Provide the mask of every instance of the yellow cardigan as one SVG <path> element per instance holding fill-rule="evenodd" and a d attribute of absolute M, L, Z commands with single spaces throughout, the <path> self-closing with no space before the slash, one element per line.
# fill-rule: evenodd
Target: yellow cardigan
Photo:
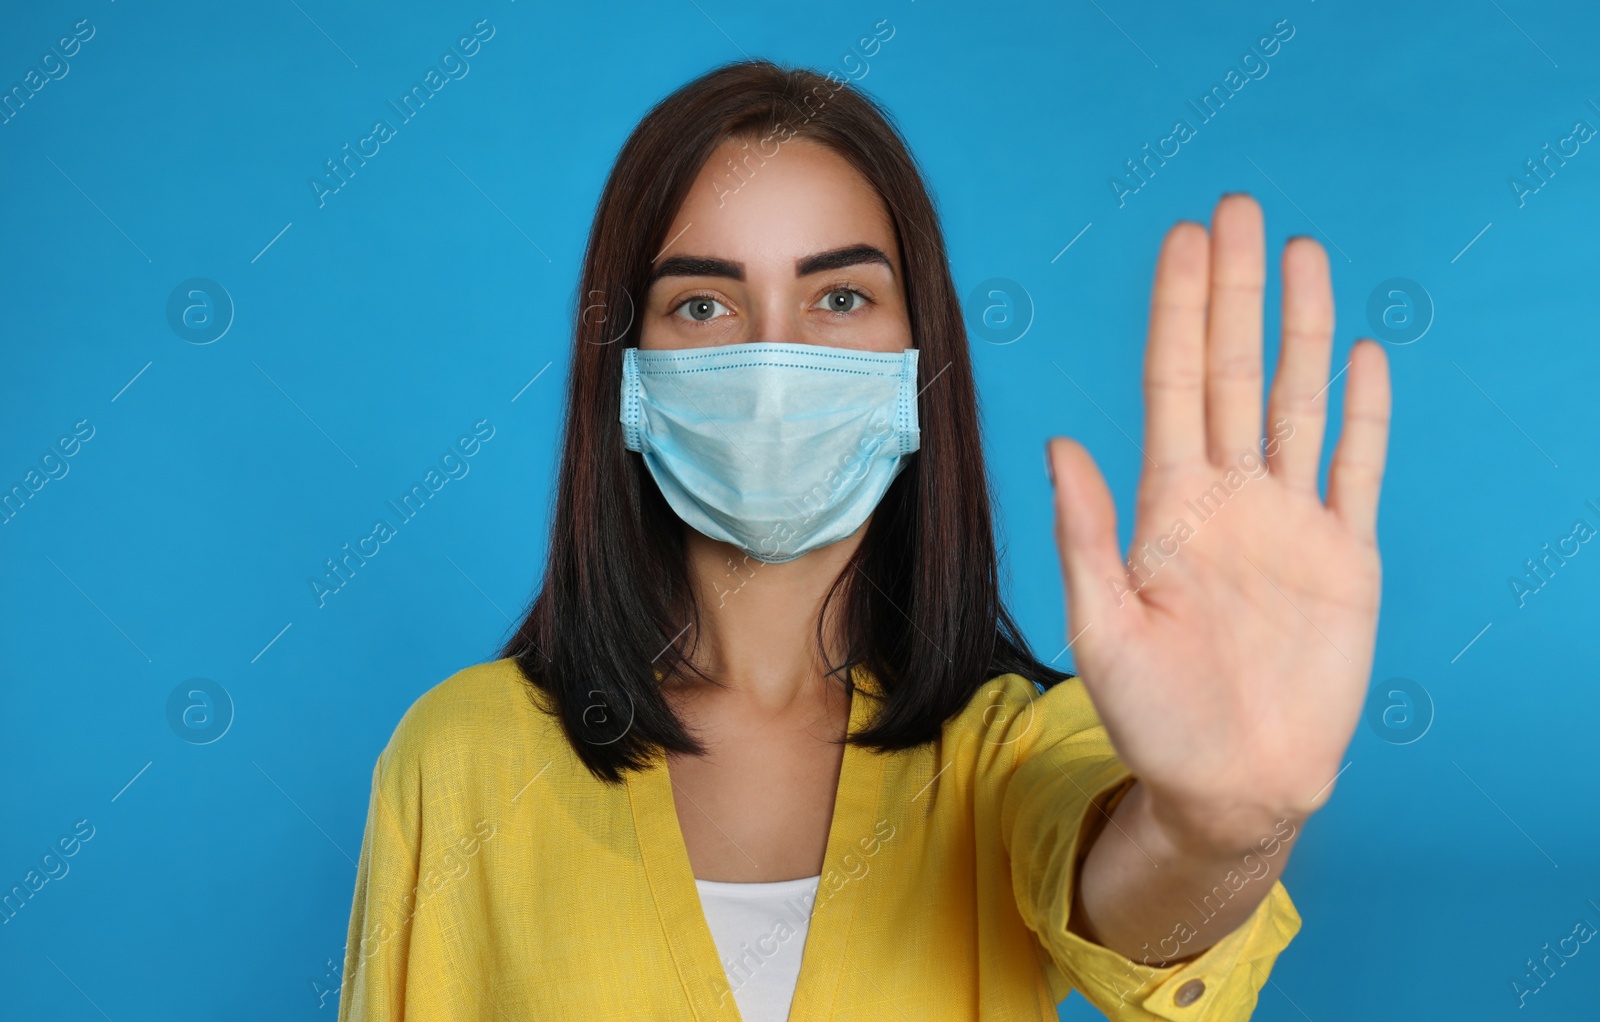
<path fill-rule="evenodd" d="M 703 916 L 663 757 L 614 787 L 594 778 L 573 752 L 557 720 L 538 711 L 516 663 L 507 659 L 465 668 L 421 696 L 405 714 L 375 766 L 348 934 L 339 1020 L 533 1022 L 558 1020 L 739 1022 L 728 975 Z M 1247 1018 L 1279 952 L 1299 930 L 1300 918 L 1279 879 L 1245 923 L 1227 935 L 1205 933 L 1205 911 L 1192 912 L 1193 932 L 1220 939 L 1194 961 L 1161 969 L 1147 968 L 1069 932 L 1066 924 L 1084 814 L 1111 808 L 1133 780 L 1115 755 L 1080 679 L 1065 681 L 1044 693 L 1019 675 L 1002 675 L 985 684 L 933 743 L 888 755 L 846 745 L 822 871 L 792 1006 L 790 1020 L 1056 1020 L 1058 1003 L 1074 988 L 1112 1019 L 1199 1022 Z M 850 729 L 863 728 L 883 691 L 869 671 L 854 671 Z M 1247 866 L 1216 886 L 1211 904 L 1271 875 Z M 735 965 L 737 977 L 761 966 L 763 948 L 754 947 Z"/>

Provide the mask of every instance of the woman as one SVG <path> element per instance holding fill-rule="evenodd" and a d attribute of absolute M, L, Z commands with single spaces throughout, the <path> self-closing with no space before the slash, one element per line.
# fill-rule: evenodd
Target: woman
<path fill-rule="evenodd" d="M 903 142 L 876 105 L 837 79 L 751 60 L 712 70 L 655 106 L 626 141 L 600 201 L 583 267 L 561 468 L 545 580 L 526 620 L 495 662 L 464 669 L 416 700 L 376 765 L 347 946 L 341 1019 L 1050 1019 L 1073 987 L 1113 1019 L 1242 1019 L 1300 920 L 1278 877 L 1306 818 L 1328 798 L 1359 715 L 1373 655 L 1380 579 L 1374 529 L 1389 404 L 1385 357 L 1371 340 L 1352 350 L 1344 425 L 1323 504 L 1317 486 L 1331 346 L 1332 306 L 1326 256 L 1313 240 L 1293 239 L 1284 250 L 1284 344 L 1261 443 L 1263 238 L 1259 207 L 1245 195 L 1223 197 L 1212 226 L 1178 223 L 1159 253 L 1146 365 L 1146 456 L 1130 559 L 1119 555 L 1111 496 L 1085 449 L 1062 437 L 1047 444 L 1073 647 L 1083 676 L 1064 675 L 1035 660 L 1001 602 L 970 361 L 935 210 Z"/>

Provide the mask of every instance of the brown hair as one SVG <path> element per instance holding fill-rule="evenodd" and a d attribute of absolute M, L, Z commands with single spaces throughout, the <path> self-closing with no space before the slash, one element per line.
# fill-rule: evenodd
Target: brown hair
<path fill-rule="evenodd" d="M 637 453 L 626 450 L 618 417 L 623 346 L 638 343 L 634 299 L 643 300 L 654 257 L 669 240 L 665 234 L 709 155 L 726 139 L 747 141 L 727 180 L 753 172 L 792 137 L 824 145 L 850 163 L 883 197 L 899 240 L 912 338 L 919 350 L 921 447 L 886 492 L 853 559 L 830 589 L 821 620 L 838 597 L 847 653 L 835 676 L 863 663 L 883 686 L 886 697 L 871 726 L 847 740 L 886 751 L 925 743 L 990 677 L 1015 672 L 1050 686 L 1070 676 L 1037 662 L 1002 603 L 974 385 L 961 311 L 934 206 L 917 166 L 890 117 L 872 99 L 836 76 L 748 59 L 718 67 L 679 88 L 649 111 L 623 145 L 598 204 L 582 266 L 558 485 L 544 580 L 530 610 L 499 655 L 516 658 L 526 679 L 550 696 L 573 748 L 597 777 L 616 782 L 623 770 L 644 767 L 653 748 L 702 753 L 664 698 L 656 677 L 698 672 L 686 659 L 699 614 L 686 575 L 681 521 L 664 500 Z"/>

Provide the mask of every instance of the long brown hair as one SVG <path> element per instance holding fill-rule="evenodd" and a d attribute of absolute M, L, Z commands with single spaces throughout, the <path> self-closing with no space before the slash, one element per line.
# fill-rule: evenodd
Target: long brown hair
<path fill-rule="evenodd" d="M 1048 686 L 1072 676 L 1037 661 L 1001 601 L 988 485 L 966 335 L 935 208 L 913 158 L 890 118 L 872 99 L 836 76 L 749 59 L 718 67 L 678 89 L 650 110 L 623 145 L 598 204 L 582 266 L 557 494 L 544 581 L 525 618 L 498 655 L 515 658 L 528 681 L 548 696 L 574 749 L 597 778 L 617 782 L 624 770 L 645 767 L 654 748 L 698 754 L 704 751 L 672 711 L 656 678 L 701 673 L 688 662 L 699 614 L 686 576 L 683 524 L 665 501 L 637 453 L 626 450 L 618 417 L 623 348 L 638 341 L 634 302 L 645 294 L 652 263 L 688 190 L 712 152 L 726 139 L 750 141 L 727 180 L 751 173 L 790 137 L 824 145 L 850 163 L 883 197 L 899 240 L 912 338 L 919 349 L 921 446 L 879 502 L 857 553 L 829 590 L 817 632 L 837 597 L 847 653 L 835 676 L 860 663 L 873 673 L 886 695 L 870 726 L 847 740 L 885 752 L 931 741 L 987 679 L 1015 672 Z"/>

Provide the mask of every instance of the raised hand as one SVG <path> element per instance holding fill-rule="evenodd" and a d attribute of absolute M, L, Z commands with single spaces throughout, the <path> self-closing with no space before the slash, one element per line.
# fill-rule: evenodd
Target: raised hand
<path fill-rule="evenodd" d="M 1196 222 L 1180 222 L 1167 233 L 1157 263 L 1145 364 L 1146 458 L 1127 563 L 1119 552 L 1113 499 L 1091 455 L 1076 441 L 1056 437 L 1046 446 L 1055 486 L 1056 524 L 1077 668 L 1119 756 L 1146 788 L 1152 811 L 1178 846 L 1218 849 L 1245 847 L 1283 818 L 1303 819 L 1327 800 L 1362 709 L 1373 658 L 1380 592 L 1375 522 L 1387 440 L 1390 397 L 1386 357 L 1377 342 L 1363 338 L 1353 347 L 1345 380 L 1343 429 L 1330 469 L 1326 503 L 1318 493 L 1318 472 L 1325 428 L 1334 314 L 1326 253 L 1311 238 L 1293 238 L 1283 250 L 1282 351 L 1262 424 L 1262 310 L 1265 264 L 1261 210 L 1252 197 L 1235 193 L 1217 203 L 1211 235 Z"/>

